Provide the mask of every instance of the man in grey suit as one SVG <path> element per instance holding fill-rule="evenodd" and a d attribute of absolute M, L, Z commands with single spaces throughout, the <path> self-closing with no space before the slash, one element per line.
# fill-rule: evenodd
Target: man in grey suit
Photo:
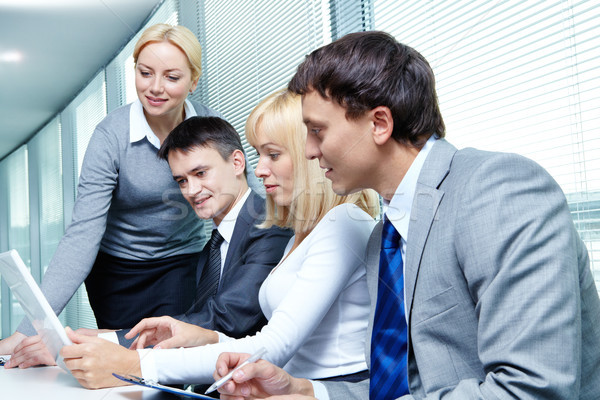
<path fill-rule="evenodd" d="M 371 379 L 357 383 L 337 382 L 315 382 L 294 378 L 265 361 L 248 365 L 220 390 L 225 398 L 234 393 L 252 396 L 256 393 L 308 395 L 323 399 L 520 399 L 600 399 L 600 301 L 589 266 L 588 253 L 575 228 L 564 196 L 556 182 L 538 164 L 517 155 L 486 152 L 473 149 L 458 150 L 443 138 L 445 129 L 438 105 L 433 73 L 427 61 L 414 50 L 382 32 L 352 33 L 308 55 L 289 84 L 290 90 L 303 95 L 303 117 L 308 129 L 306 157 L 319 159 L 336 192 L 343 194 L 370 187 L 378 191 L 387 206 L 384 221 L 375 228 L 370 241 L 367 269 L 373 309 L 371 315 L 371 342 L 367 347 Z M 221 376 L 247 356 L 226 353 L 218 360 L 216 376 Z"/>

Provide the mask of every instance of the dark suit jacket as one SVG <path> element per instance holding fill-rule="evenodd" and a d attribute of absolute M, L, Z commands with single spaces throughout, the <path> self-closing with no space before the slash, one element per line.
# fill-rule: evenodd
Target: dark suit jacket
<path fill-rule="evenodd" d="M 258 331 L 267 322 L 259 306 L 258 295 L 261 284 L 273 268 L 281 259 L 285 248 L 293 232 L 276 227 L 261 229 L 256 227 L 265 217 L 265 200 L 252 191 L 238 215 L 221 276 L 217 293 L 202 304 L 195 304 L 184 314 L 174 318 L 209 329 L 218 331 L 235 338 L 245 337 Z M 209 246 L 205 246 L 199 259 L 197 277 L 201 276 L 204 267 L 208 260 Z M 132 343 L 123 337 L 128 330 L 120 330 L 118 334 L 120 344 L 128 346 Z"/>

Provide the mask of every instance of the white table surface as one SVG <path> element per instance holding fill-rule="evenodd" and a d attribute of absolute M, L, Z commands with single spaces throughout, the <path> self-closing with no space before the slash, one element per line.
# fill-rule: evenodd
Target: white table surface
<path fill-rule="evenodd" d="M 182 398 L 165 392 L 136 385 L 105 389 L 91 390 L 83 388 L 74 377 L 58 367 L 40 367 L 24 369 L 6 369 L 0 366 L 0 399 L 25 400 L 35 399 L 52 400 L 102 400 L 106 399 L 145 400 L 173 400 Z"/>

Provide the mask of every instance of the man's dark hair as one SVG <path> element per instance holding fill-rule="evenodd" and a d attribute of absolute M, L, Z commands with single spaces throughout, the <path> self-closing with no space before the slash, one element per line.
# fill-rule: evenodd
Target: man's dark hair
<path fill-rule="evenodd" d="M 392 136 L 396 141 L 420 148 L 431 134 L 435 133 L 442 138 L 445 133 L 445 127 L 438 104 L 433 71 L 424 57 L 411 47 L 401 44 L 392 36 L 384 32 L 373 31 L 352 33 L 312 52 L 299 66 L 288 86 L 291 91 L 302 95 L 314 90 L 326 99 L 331 99 L 346 109 L 346 118 L 355 119 L 378 106 L 385 106 L 390 109 L 393 117 L 394 125 Z"/>
<path fill-rule="evenodd" d="M 196 147 L 205 147 L 210 146 L 217 150 L 224 160 L 228 160 L 232 153 L 236 150 L 244 151 L 240 137 L 233 126 L 223 119 L 218 117 L 203 117 L 195 116 L 185 120 L 173 129 L 164 141 L 159 150 L 158 157 L 168 161 L 168 153 L 175 150 L 186 152 Z"/>

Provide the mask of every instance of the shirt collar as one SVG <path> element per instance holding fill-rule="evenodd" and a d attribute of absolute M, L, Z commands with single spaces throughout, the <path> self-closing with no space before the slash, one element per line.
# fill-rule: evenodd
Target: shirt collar
<path fill-rule="evenodd" d="M 384 206 L 385 214 L 404 240 L 408 240 L 408 232 L 412 205 L 418 179 L 426 158 L 437 139 L 437 135 L 432 135 L 428 140 L 424 146 L 419 152 L 403 178 L 390 202 L 384 200 Z"/>
<path fill-rule="evenodd" d="M 160 148 L 160 141 L 150 127 L 145 117 L 141 100 L 137 99 L 131 104 L 130 113 L 130 142 L 133 143 L 141 140 L 146 137 L 152 145 L 158 149 Z M 186 98 L 184 105 L 186 119 L 198 115 L 190 101 Z"/>
<path fill-rule="evenodd" d="M 213 222 L 213 229 L 217 228 L 219 232 L 226 242 L 230 243 L 238 216 L 243 206 L 250 194 L 251 190 L 249 188 L 242 197 L 230 211 L 226 215 L 218 226 Z"/>

